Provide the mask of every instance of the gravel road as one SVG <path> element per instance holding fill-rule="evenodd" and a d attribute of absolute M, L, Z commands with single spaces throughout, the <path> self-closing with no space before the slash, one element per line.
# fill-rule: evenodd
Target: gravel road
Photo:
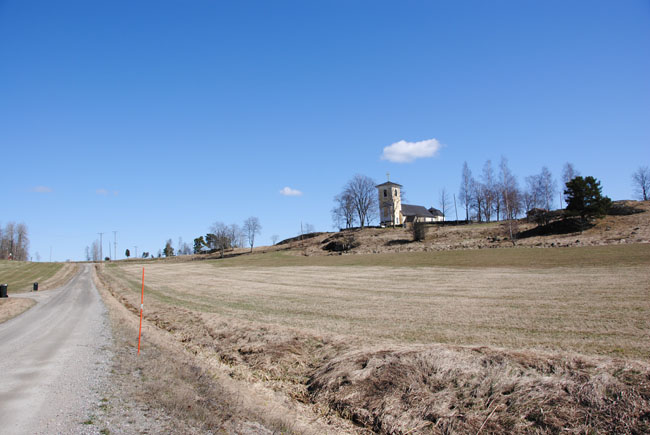
<path fill-rule="evenodd" d="M 11 297 L 28 297 L 36 300 L 38 304 L 23 314 L 0 325 L 0 430 L 3 434 L 80 433 L 96 433 L 97 427 L 92 424 L 92 416 L 99 405 L 108 375 L 111 358 L 111 333 L 106 309 L 93 283 L 91 265 L 84 265 L 72 280 L 58 289 L 44 292 L 11 295 Z"/>

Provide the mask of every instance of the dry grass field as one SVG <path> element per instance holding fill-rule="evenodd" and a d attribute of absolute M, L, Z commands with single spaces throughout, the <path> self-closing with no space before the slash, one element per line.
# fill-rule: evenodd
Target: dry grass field
<path fill-rule="evenodd" d="M 324 418 L 345 417 L 372 431 L 387 433 L 447 432 L 553 432 L 565 429 L 571 432 L 606 431 L 643 432 L 650 428 L 650 244 L 551 249 L 514 248 L 510 249 L 310 257 L 279 252 L 220 260 L 146 264 L 145 318 L 187 349 L 229 367 L 231 377 L 263 385 L 320 409 Z M 142 264 L 124 262 L 100 268 L 98 276 L 114 297 L 134 313 L 138 311 Z"/>
<path fill-rule="evenodd" d="M 27 262 L 2 260 L 0 263 L 0 283 L 8 283 L 8 289 L 9 293 L 13 293 L 31 291 L 34 282 L 42 283 L 52 277 L 63 268 L 64 263 L 49 263 Z"/>
<path fill-rule="evenodd" d="M 234 266 L 237 260 L 226 262 L 231 267 L 222 267 L 219 261 L 179 263 L 174 265 L 153 264 L 146 269 L 147 298 L 199 312 L 217 314 L 222 317 L 298 328 L 318 334 L 329 332 L 376 342 L 407 343 L 445 343 L 570 351 L 591 354 L 620 355 L 650 360 L 650 269 L 647 264 L 586 267 L 576 258 L 577 265 L 539 268 L 547 259 L 541 258 L 534 267 L 509 266 L 487 267 L 292 266 L 282 267 Z M 132 291 L 137 292 L 141 267 L 137 264 L 108 269 L 131 282 Z M 492 251 L 493 257 L 513 253 L 518 261 L 536 264 L 535 256 L 550 253 L 540 250 Z M 361 262 L 374 260 L 370 257 L 350 256 L 350 260 Z M 259 255 L 259 262 L 272 261 Z"/>
<path fill-rule="evenodd" d="M 36 302 L 34 300 L 25 298 L 4 298 L 0 300 L 0 324 L 22 313 L 33 306 Z"/>

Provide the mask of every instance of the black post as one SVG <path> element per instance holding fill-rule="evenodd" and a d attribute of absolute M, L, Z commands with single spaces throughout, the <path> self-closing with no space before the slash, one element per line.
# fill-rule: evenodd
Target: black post
<path fill-rule="evenodd" d="M 0 284 L 0 298 L 7 298 L 8 296 L 7 291 L 8 285 L 6 284 Z"/>
<path fill-rule="evenodd" d="M 38 291 L 38 282 L 34 282 L 33 287 L 33 291 Z"/>

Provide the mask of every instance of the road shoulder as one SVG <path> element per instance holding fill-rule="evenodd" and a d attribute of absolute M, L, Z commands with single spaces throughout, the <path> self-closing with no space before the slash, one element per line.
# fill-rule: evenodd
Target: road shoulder
<path fill-rule="evenodd" d="M 18 298 L 13 297 L 9 298 L 4 298 L 0 299 L 0 324 L 9 320 L 21 314 L 37 303 L 34 300 L 26 298 Z"/>

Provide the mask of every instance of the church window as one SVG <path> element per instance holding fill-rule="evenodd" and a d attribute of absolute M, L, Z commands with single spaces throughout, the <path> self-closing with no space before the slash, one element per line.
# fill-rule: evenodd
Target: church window
<path fill-rule="evenodd" d="M 384 192 L 384 197 L 387 197 L 387 191 L 385 188 L 383 192 Z"/>

